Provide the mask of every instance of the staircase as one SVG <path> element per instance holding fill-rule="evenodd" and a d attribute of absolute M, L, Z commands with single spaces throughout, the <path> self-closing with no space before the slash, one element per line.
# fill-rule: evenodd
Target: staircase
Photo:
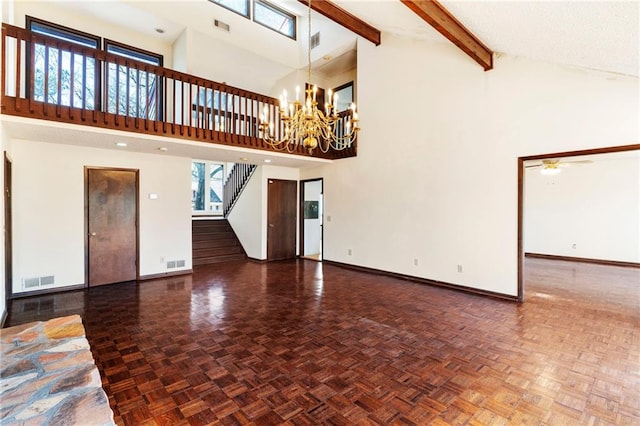
<path fill-rule="evenodd" d="M 253 164 L 241 163 L 235 163 L 228 176 L 224 184 L 223 209 L 224 218 L 228 217 L 229 213 L 235 204 L 247 183 L 258 166 Z"/>
<path fill-rule="evenodd" d="M 246 254 L 242 246 L 236 236 L 231 226 L 226 219 L 216 219 L 214 220 L 192 220 L 192 260 L 194 266 L 241 260 L 246 259 Z"/>

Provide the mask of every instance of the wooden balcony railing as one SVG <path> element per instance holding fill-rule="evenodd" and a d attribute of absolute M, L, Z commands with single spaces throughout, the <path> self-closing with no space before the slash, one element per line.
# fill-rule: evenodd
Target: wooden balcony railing
<path fill-rule="evenodd" d="M 266 106 L 276 123 L 280 123 L 277 99 L 118 55 L 49 37 L 2 23 L 2 54 L 1 113 L 5 114 L 133 132 L 187 139 L 195 141 L 273 151 L 262 139 L 258 127 L 260 114 Z M 324 154 L 317 150 L 311 155 L 300 146 L 293 154 L 332 159 L 356 156 L 356 144 L 348 149 Z M 275 125 L 275 137 L 282 135 L 283 127 Z"/>

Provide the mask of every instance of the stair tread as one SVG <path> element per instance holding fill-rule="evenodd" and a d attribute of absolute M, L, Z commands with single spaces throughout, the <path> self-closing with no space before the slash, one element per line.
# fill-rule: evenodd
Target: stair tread
<path fill-rule="evenodd" d="M 212 263 L 217 263 L 223 261 L 244 259 L 246 255 L 242 246 L 231 226 L 226 219 L 217 219 L 213 220 L 192 220 L 192 257 L 194 265 Z"/>

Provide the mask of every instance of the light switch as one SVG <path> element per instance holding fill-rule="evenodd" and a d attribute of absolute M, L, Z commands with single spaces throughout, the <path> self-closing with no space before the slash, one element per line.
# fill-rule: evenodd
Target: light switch
<path fill-rule="evenodd" d="M 156 193 L 149 193 L 149 198 L 150 200 L 154 200 L 158 199 L 158 194 Z"/>

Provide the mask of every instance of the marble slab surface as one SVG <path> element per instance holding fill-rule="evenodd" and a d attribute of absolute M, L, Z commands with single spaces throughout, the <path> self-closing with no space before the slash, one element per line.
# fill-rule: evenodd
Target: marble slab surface
<path fill-rule="evenodd" d="M 99 372 L 94 362 L 80 316 L 75 315 L 53 319 L 45 322 L 35 322 L 0 330 L 0 425 L 114 425 L 113 413 L 109 405 L 108 399 L 102 387 Z"/>

